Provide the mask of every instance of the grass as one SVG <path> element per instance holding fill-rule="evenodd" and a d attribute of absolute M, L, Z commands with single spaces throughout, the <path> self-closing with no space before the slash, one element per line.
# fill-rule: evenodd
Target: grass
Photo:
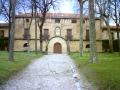
<path fill-rule="evenodd" d="M 95 90 L 120 90 L 120 55 L 119 57 L 118 53 L 98 53 L 99 62 L 97 63 L 88 63 L 90 55 L 89 57 L 89 53 L 85 53 L 85 56 L 83 57 L 79 57 L 79 53 L 73 53 L 72 52 L 71 57 L 74 59 L 77 66 L 79 70 L 88 81 L 91 82 L 91 83 L 94 87 L 95 85 L 97 89 Z"/>
<path fill-rule="evenodd" d="M 2 84 L 6 82 L 11 76 L 15 74 L 19 71 L 25 68 L 32 60 L 37 58 L 43 55 L 39 53 L 36 55 L 34 52 L 30 53 L 30 55 L 28 58 L 27 53 L 28 52 L 15 52 L 14 55 L 14 62 L 9 62 L 8 59 L 8 52 L 2 51 L 0 51 L 0 84 Z"/>

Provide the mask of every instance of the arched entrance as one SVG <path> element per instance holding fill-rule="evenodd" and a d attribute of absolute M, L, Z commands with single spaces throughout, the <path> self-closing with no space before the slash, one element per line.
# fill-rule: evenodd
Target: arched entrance
<path fill-rule="evenodd" d="M 67 48 L 68 50 L 67 45 L 67 44 L 65 40 L 65 39 L 62 38 L 57 36 L 58 37 L 54 37 L 49 40 L 47 47 L 47 53 L 49 54 L 58 53 L 67 54 Z M 58 47 L 60 48 L 57 48 Z"/>
<path fill-rule="evenodd" d="M 54 53 L 62 53 L 62 48 L 61 44 L 57 42 L 57 43 L 54 44 Z"/>

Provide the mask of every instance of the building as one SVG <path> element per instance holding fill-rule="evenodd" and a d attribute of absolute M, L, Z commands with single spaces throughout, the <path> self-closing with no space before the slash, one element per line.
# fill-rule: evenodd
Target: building
<path fill-rule="evenodd" d="M 106 26 L 102 26 L 102 39 L 103 45 L 102 43 L 103 51 L 104 52 L 109 51 L 109 34 Z M 117 30 L 116 26 L 110 26 L 111 33 L 113 44 L 113 50 L 114 52 L 118 52 L 119 51 L 118 47 L 119 49 L 118 44 L 117 31 Z M 120 38 L 120 25 L 118 28 L 119 36 Z"/>
<path fill-rule="evenodd" d="M 0 23 L 0 38 L 3 37 L 8 37 L 9 25 L 8 23 Z"/>
<path fill-rule="evenodd" d="M 78 52 L 79 50 L 79 31 L 80 33 L 79 26 L 80 23 L 79 18 L 79 14 L 73 14 L 55 13 L 49 13 L 46 15 L 46 19 L 43 28 L 43 50 L 44 52 L 47 48 L 47 53 L 68 53 L 69 49 L 70 51 L 71 52 Z M 25 51 L 27 50 L 27 46 L 26 48 L 28 42 L 27 41 L 28 32 L 30 32 L 30 47 L 30 51 L 34 51 L 35 49 L 35 21 L 33 18 L 31 26 L 30 31 L 27 28 L 27 24 L 29 24 L 31 19 L 31 14 L 21 14 L 20 12 L 20 14 L 16 16 L 15 33 L 15 43 L 14 50 L 17 51 Z M 89 22 L 88 17 L 84 15 L 83 28 L 84 28 L 83 33 L 84 45 L 83 43 L 84 51 L 89 51 Z M 96 28 L 96 32 L 97 50 L 98 52 L 102 52 L 102 31 L 100 25 L 100 20 L 98 19 L 96 19 L 95 23 Z M 39 51 L 40 46 L 39 39 L 40 36 L 39 27 L 37 27 L 37 47 Z M 37 21 L 40 22 L 41 22 L 41 20 Z"/>
<path fill-rule="evenodd" d="M 7 23 L 0 23 L 0 50 L 4 51 L 8 49 L 7 46 L 8 48 L 8 38 L 9 24 Z"/>
<path fill-rule="evenodd" d="M 80 30 L 80 25 L 79 14 L 72 14 L 66 13 L 68 14 L 62 13 L 47 13 L 45 22 L 44 24 L 42 33 L 43 37 L 43 52 L 47 51 L 48 54 L 55 53 L 61 53 L 66 54 L 69 52 L 67 51 L 74 52 L 79 52 L 79 40 L 80 34 L 79 36 Z M 31 14 L 28 13 L 26 14 L 19 13 L 16 17 L 15 26 L 15 36 L 14 47 L 14 51 L 27 51 L 28 41 L 27 37 L 30 36 L 29 42 L 30 44 L 30 51 L 35 51 L 35 20 L 33 17 L 30 30 L 28 30 L 28 26 L 30 25 L 31 19 Z M 87 16 L 85 15 L 82 16 L 84 17 L 83 24 L 83 50 L 87 52 L 88 52 L 90 47 L 89 36 L 89 20 Z M 95 20 L 96 36 L 97 52 L 102 52 L 102 36 L 101 23 L 99 18 L 96 18 Z M 38 25 L 37 28 L 37 46 L 38 52 L 40 49 L 40 41 L 39 43 L 40 37 L 40 33 Z M 39 22 L 40 24 L 41 20 L 40 19 L 39 21 L 37 17 L 37 23 Z M 29 32 L 29 36 L 28 34 Z"/>

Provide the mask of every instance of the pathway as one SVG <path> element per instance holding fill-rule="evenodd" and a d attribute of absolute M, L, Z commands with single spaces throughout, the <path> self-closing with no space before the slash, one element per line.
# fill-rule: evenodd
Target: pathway
<path fill-rule="evenodd" d="M 49 55 L 44 55 L 43 57 L 39 58 L 31 63 L 27 68 L 20 72 L 15 76 L 14 76 L 4 85 L 0 87 L 0 90 L 94 90 L 92 89 L 91 89 L 90 85 L 85 82 L 86 81 L 82 79 L 76 70 L 72 60 L 71 59 L 68 55 L 64 54 L 53 54 Z"/>

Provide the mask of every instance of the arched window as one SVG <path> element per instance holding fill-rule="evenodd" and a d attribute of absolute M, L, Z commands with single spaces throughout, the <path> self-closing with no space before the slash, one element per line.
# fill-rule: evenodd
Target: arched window
<path fill-rule="evenodd" d="M 90 48 L 90 44 L 88 44 L 87 43 L 86 48 Z"/>
<path fill-rule="evenodd" d="M 28 43 L 26 43 L 22 46 L 24 47 L 28 47 Z"/>

